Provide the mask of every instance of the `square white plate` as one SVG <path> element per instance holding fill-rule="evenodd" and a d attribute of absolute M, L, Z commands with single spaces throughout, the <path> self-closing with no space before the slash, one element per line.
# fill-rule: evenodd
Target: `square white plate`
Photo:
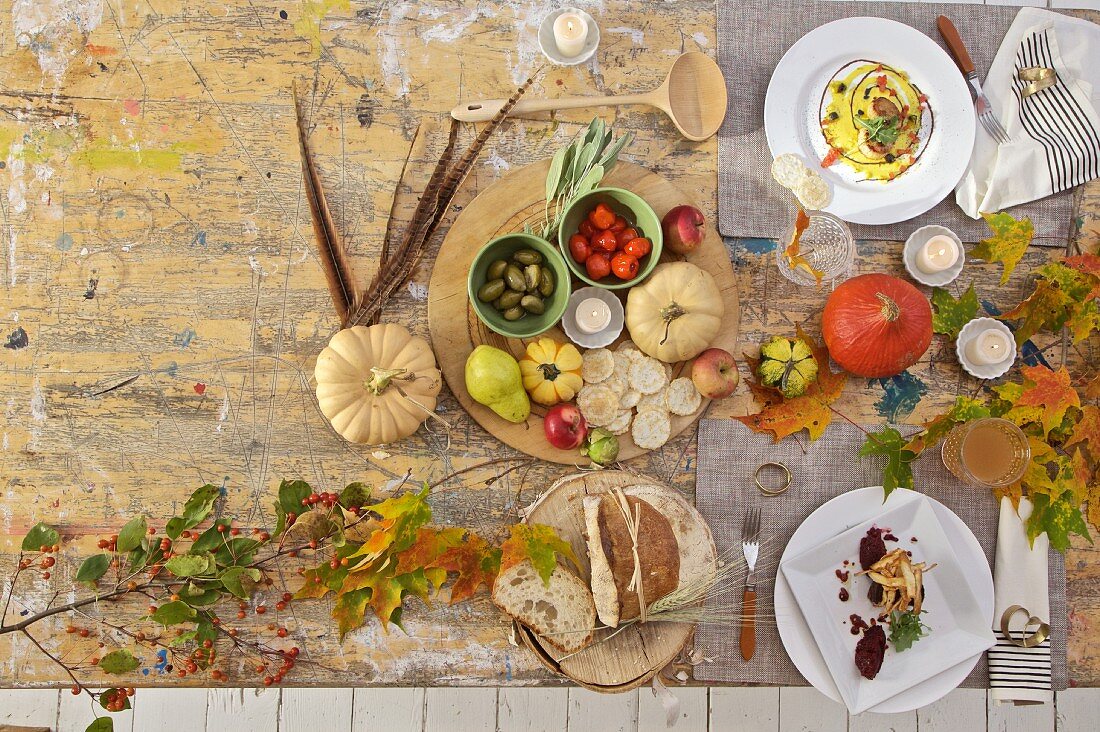
<path fill-rule="evenodd" d="M 991 647 L 996 641 L 940 523 L 927 500 L 921 497 L 878 515 L 781 564 L 780 568 L 789 584 L 845 704 L 855 715 Z M 921 620 L 930 630 L 908 650 L 898 654 L 889 643 L 882 667 L 874 680 L 864 679 L 854 664 L 854 651 L 859 637 L 851 634 L 850 614 L 856 613 L 868 622 L 879 613 L 866 597 L 870 579 L 855 574 L 859 569 L 859 542 L 873 525 L 883 528 L 899 538 L 898 543 L 887 542 L 887 550 L 898 547 L 911 551 L 915 562 L 935 563 L 939 566 L 923 575 L 926 596 Z M 851 598 L 846 602 L 839 600 L 840 583 L 835 573 L 836 569 L 852 569 L 847 587 Z"/>

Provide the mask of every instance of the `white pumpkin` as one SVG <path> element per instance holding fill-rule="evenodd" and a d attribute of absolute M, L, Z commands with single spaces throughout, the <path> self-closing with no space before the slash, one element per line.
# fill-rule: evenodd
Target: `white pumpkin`
<path fill-rule="evenodd" d="M 626 324 L 632 340 L 642 352 L 664 362 L 673 363 L 693 358 L 706 349 L 719 332 L 724 311 L 724 302 L 713 277 L 707 272 L 689 262 L 674 262 L 658 265 L 645 283 L 633 287 L 629 292 L 626 310 Z"/>
<path fill-rule="evenodd" d="M 431 347 L 423 338 L 414 336 L 401 326 L 392 324 L 379 324 L 368 327 L 358 326 L 338 331 L 319 355 L 315 367 L 316 393 L 319 407 L 336 432 L 351 442 L 379 445 L 389 443 L 412 434 L 433 413 L 442 382 Z"/>

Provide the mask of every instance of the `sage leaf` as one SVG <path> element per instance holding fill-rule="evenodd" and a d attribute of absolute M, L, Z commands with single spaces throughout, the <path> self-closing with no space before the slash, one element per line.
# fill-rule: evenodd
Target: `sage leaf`
<path fill-rule="evenodd" d="M 598 187 L 604 175 L 604 167 L 596 163 L 588 172 L 577 184 L 575 189 L 574 196 L 578 197 L 585 194 Z"/>
<path fill-rule="evenodd" d="M 160 606 L 149 616 L 152 620 L 166 626 L 174 625 L 193 620 L 196 616 L 196 611 L 181 600 L 170 602 Z"/>
<path fill-rule="evenodd" d="M 550 168 L 547 174 L 545 189 L 545 197 L 547 202 L 553 200 L 556 195 L 562 180 L 563 167 L 570 147 L 562 147 L 557 150 L 552 158 Z"/>
<path fill-rule="evenodd" d="M 85 582 L 93 585 L 105 574 L 109 567 L 110 563 L 110 557 L 106 554 L 103 553 L 90 556 L 83 562 L 77 572 L 76 579 L 79 582 Z"/>
<path fill-rule="evenodd" d="M 21 551 L 32 551 L 37 552 L 44 546 L 52 547 L 54 545 L 59 543 L 60 539 L 58 532 L 51 527 L 44 523 L 40 522 L 30 529 L 23 539 L 21 546 Z"/>
<path fill-rule="evenodd" d="M 634 132 L 628 132 L 613 143 L 610 147 L 606 149 L 598 163 L 603 166 L 605 171 L 609 171 L 617 161 L 617 158 L 622 149 L 633 141 L 634 137 Z"/>
<path fill-rule="evenodd" d="M 134 670 L 140 666 L 140 662 L 129 650 L 119 649 L 107 654 L 100 659 L 99 666 L 105 673 L 112 674 L 118 674 L 127 673 Z"/>
<path fill-rule="evenodd" d="M 590 166 L 595 160 L 598 154 L 597 144 L 593 142 L 585 145 L 574 162 L 572 179 L 575 181 L 579 181 L 585 176 Z M 576 195 L 574 182 L 574 196 Z"/>
<path fill-rule="evenodd" d="M 599 117 L 594 117 L 591 121 L 583 139 L 586 146 L 591 143 L 602 143 L 606 128 L 604 121 Z"/>
<path fill-rule="evenodd" d="M 139 547 L 147 532 L 147 524 L 144 516 L 139 516 L 132 519 L 125 524 L 119 532 L 116 547 L 119 552 L 129 552 Z"/>

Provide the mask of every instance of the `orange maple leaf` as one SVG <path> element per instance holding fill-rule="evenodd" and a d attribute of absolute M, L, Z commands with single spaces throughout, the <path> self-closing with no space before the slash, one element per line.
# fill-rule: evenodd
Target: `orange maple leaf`
<path fill-rule="evenodd" d="M 1074 427 L 1070 437 L 1063 446 L 1068 450 L 1075 445 L 1086 446 L 1091 456 L 1095 458 L 1100 458 L 1100 407 L 1085 404 L 1082 408 L 1082 416 Z"/>
<path fill-rule="evenodd" d="M 447 528 L 419 527 L 415 541 L 411 546 L 397 555 L 397 562 L 396 573 L 401 574 L 433 566 L 437 559 L 452 547 L 460 545 L 464 537 L 467 533 L 467 529 L 451 527 Z"/>
<path fill-rule="evenodd" d="M 479 586 L 483 584 L 488 588 L 492 587 L 501 564 L 501 550 L 492 546 L 476 534 L 469 534 L 464 542 L 448 549 L 433 563 L 432 567 L 458 573 L 458 577 L 451 588 L 450 604 L 454 604 L 469 598 L 475 593 Z"/>
<path fill-rule="evenodd" d="M 1057 372 L 1039 364 L 1038 366 L 1023 366 L 1022 371 L 1025 377 L 1024 389 L 1015 404 L 1016 407 L 1034 407 L 1039 409 L 1040 419 L 1046 434 L 1061 423 L 1069 407 L 1080 407 L 1080 399 L 1070 380 L 1070 376 L 1064 365 Z"/>
<path fill-rule="evenodd" d="M 830 371 L 828 351 L 798 327 L 797 333 L 810 347 L 818 364 L 818 378 L 807 389 L 805 395 L 785 400 L 778 391 L 760 383 L 756 375 L 758 359 L 747 357 L 753 376 L 749 384 L 754 395 L 763 405 L 762 410 L 754 414 L 735 417 L 755 432 L 771 432 L 775 442 L 806 428 L 812 441 L 818 439 L 831 421 L 833 412 L 830 406 L 841 394 L 848 377 L 844 371 Z"/>
<path fill-rule="evenodd" d="M 1067 258 L 1062 261 L 1067 266 L 1080 272 L 1091 275 L 1097 278 L 1087 299 L 1094 299 L 1100 297 L 1100 256 L 1093 254 L 1082 254 Z"/>

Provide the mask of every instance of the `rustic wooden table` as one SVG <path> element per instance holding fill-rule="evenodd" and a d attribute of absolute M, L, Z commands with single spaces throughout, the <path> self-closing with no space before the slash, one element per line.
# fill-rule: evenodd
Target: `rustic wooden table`
<path fill-rule="evenodd" d="M 76 558 L 140 510 L 161 521 L 204 481 L 224 486 L 229 511 L 259 525 L 272 522 L 269 505 L 280 477 L 300 477 L 328 490 L 358 479 L 392 492 L 408 470 L 416 481 L 435 479 L 509 452 L 472 422 L 446 391 L 440 407 L 452 430 L 424 430 L 384 451 L 348 445 L 333 433 L 315 407 L 310 382 L 313 360 L 337 326 L 314 249 L 294 130 L 291 83 L 308 92 L 318 124 L 313 141 L 339 224 L 362 276 L 370 274 L 385 232 L 395 184 L 419 123 L 439 126 L 459 99 L 503 95 L 542 65 L 534 30 L 554 2 L 401 2 L 314 0 L 300 4 L 239 0 L 216 2 L 53 0 L 43 3 L 2 0 L 0 47 L 0 156 L 4 251 L 0 304 L 4 406 L 0 463 L 0 577 L 8 577 L 21 536 L 39 519 L 61 527 L 69 545 L 49 584 L 36 579 L 16 596 L 8 618 L 70 593 Z M 306 685 L 524 684 L 557 682 L 524 650 L 509 644 L 507 626 L 483 598 L 451 608 L 410 607 L 406 631 L 385 635 L 375 621 L 337 642 L 327 601 L 299 602 L 282 618 L 315 665 L 299 668 L 287 681 Z M 596 62 L 540 72 L 532 95 L 610 93 L 655 87 L 677 53 L 716 48 L 713 1 L 644 4 L 607 0 L 596 7 L 604 37 Z M 842 404 L 853 419 L 918 421 L 979 384 L 959 372 L 949 343 L 938 335 L 926 358 L 903 379 L 850 383 Z M 814 327 L 823 296 L 785 282 L 772 264 L 774 241 L 744 240 L 728 243 L 741 280 L 743 348 L 804 321 Z M 687 143 L 661 115 L 640 108 L 601 111 L 616 128 L 639 136 L 624 155 L 671 179 L 715 217 L 717 142 Z M 432 498 L 436 520 L 496 534 L 562 469 L 543 463 L 486 485 L 494 469 L 476 469 Z M 1077 540 L 1068 557 L 1071 677 L 1081 685 L 1100 683 L 1100 552 Z M 457 209 L 509 168 L 549 156 L 590 116 L 580 111 L 549 120 L 508 122 L 494 138 L 459 196 Z M 65 674 L 15 633 L 0 638 L 0 686 L 67 685 Z M 695 444 L 689 433 L 631 466 L 693 492 Z M 1006 288 L 994 287 L 999 266 L 968 266 L 981 293 L 1003 307 L 1021 299 L 1030 269 L 1059 250 L 1033 248 Z M 434 259 L 429 255 L 384 317 L 426 335 L 426 285 Z M 1075 229 L 1077 245 L 1094 251 L 1100 243 L 1100 186 L 1087 187 Z M 898 270 L 899 244 L 860 242 L 860 268 Z M 1046 356 L 1080 373 L 1097 359 L 1097 342 L 1068 352 L 1052 342 Z M 42 635 L 56 653 L 81 653 L 59 620 Z M 710 416 L 725 417 L 752 409 L 743 395 L 715 407 Z M 146 683 L 207 683 L 161 677 L 146 658 Z M 255 677 L 231 666 L 230 684 L 254 684 Z"/>

